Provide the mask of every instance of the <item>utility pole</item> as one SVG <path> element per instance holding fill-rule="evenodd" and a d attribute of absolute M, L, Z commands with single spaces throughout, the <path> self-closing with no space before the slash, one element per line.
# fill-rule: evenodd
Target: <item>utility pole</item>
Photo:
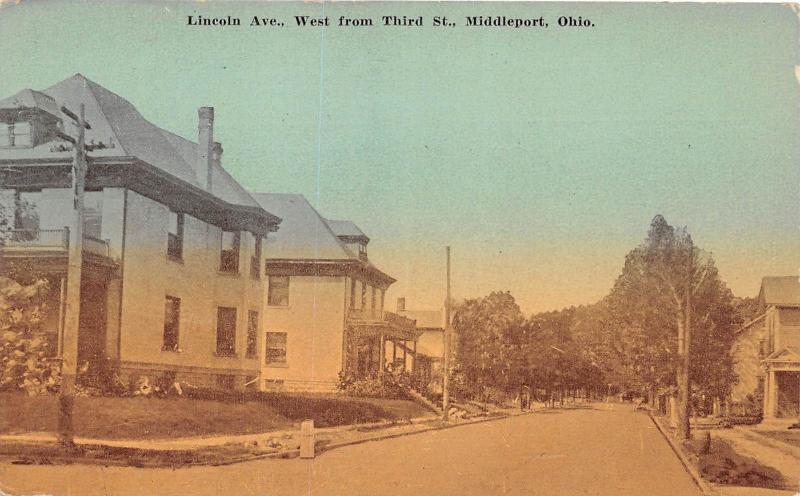
<path fill-rule="evenodd" d="M 62 106 L 61 111 L 73 120 L 78 130 L 75 138 L 64 133 L 58 133 L 59 137 L 73 144 L 72 184 L 73 188 L 73 223 L 68 249 L 67 283 L 65 313 L 61 357 L 61 383 L 59 394 L 58 441 L 63 446 L 72 447 L 74 443 L 73 415 L 78 354 L 78 346 L 82 269 L 84 192 L 87 161 L 85 146 L 85 130 L 91 128 L 85 120 L 85 105 L 81 104 L 78 116 Z"/>
<path fill-rule="evenodd" d="M 445 321 L 443 351 L 444 355 L 443 386 L 443 421 L 448 421 L 449 401 L 449 385 L 450 363 L 450 337 L 451 333 L 450 326 L 451 297 L 450 274 L 450 246 L 446 246 L 446 289 L 445 312 Z"/>

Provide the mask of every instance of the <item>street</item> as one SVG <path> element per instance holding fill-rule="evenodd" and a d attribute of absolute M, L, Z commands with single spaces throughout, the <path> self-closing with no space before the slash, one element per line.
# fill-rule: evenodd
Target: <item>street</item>
<path fill-rule="evenodd" d="M 328 495 L 399 495 L 418 496 L 531 494 L 537 495 L 697 495 L 701 493 L 646 414 L 633 412 L 630 405 L 598 404 L 593 408 L 540 411 L 534 414 L 340 448 L 322 454 L 314 460 L 262 460 L 227 466 L 180 469 L 142 469 L 133 467 L 0 465 L 0 490 L 12 496 L 43 494 L 84 496 L 105 495 L 267 495 L 271 496 Z"/>

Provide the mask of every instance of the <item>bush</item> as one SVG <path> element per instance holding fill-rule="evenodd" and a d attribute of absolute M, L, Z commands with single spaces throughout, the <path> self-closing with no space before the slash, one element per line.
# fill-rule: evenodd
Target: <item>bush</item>
<path fill-rule="evenodd" d="M 37 281 L 27 285 L 22 285 L 8 278 L 0 277 L 0 391 L 21 389 L 32 395 L 56 391 L 60 384 L 59 364 L 50 358 L 53 354 L 53 346 L 49 334 L 41 332 L 41 324 L 44 308 L 42 300 L 47 288 L 47 281 Z"/>
<path fill-rule="evenodd" d="M 411 380 L 409 374 L 385 374 L 378 376 L 372 376 L 364 378 L 355 378 L 349 375 L 340 374 L 340 380 L 338 385 L 338 389 L 348 395 L 352 396 L 374 398 L 399 399 L 410 399 L 409 389 L 411 386 Z"/>

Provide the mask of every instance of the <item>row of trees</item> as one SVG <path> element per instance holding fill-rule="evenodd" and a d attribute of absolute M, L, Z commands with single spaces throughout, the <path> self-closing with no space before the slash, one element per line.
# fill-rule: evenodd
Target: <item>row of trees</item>
<path fill-rule="evenodd" d="M 698 248 L 685 228 L 674 228 L 661 216 L 656 216 L 651 223 L 647 238 L 627 254 L 622 271 L 609 294 L 596 304 L 524 317 L 511 294 L 499 292 L 465 302 L 455 310 L 453 325 L 457 337 L 455 375 L 464 383 L 467 394 L 479 395 L 484 388 L 495 387 L 511 392 L 523 383 L 551 393 L 582 390 L 588 395 L 593 393 L 626 392 L 647 397 L 654 405 L 661 398 L 670 397 L 673 413 L 677 415 L 679 438 L 689 438 L 690 397 L 726 398 L 736 380 L 730 350 L 735 330 L 747 316 L 750 306 L 748 301 L 737 300 L 721 279 L 711 256 Z"/>

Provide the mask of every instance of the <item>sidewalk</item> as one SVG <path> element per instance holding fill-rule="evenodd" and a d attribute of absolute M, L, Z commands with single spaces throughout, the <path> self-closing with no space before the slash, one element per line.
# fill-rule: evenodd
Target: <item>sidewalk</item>
<path fill-rule="evenodd" d="M 101 439 L 75 437 L 75 444 L 82 446 L 98 446 L 163 452 L 201 450 L 222 447 L 238 446 L 244 448 L 255 457 L 290 456 L 299 451 L 300 439 L 299 424 L 296 429 L 238 435 L 203 437 L 192 437 L 161 439 Z M 434 416 L 421 417 L 404 421 L 388 421 L 315 429 L 315 443 L 321 451 L 340 446 L 412 434 L 435 429 L 440 429 L 504 418 L 529 413 L 516 410 L 499 409 L 483 415 L 474 415 L 467 418 L 453 418 L 447 423 L 443 423 L 440 417 Z M 16 435 L 0 435 L 0 443 L 29 443 L 53 445 L 58 440 L 54 433 L 27 433 Z"/>
<path fill-rule="evenodd" d="M 754 428 L 750 427 L 736 427 L 732 429 L 714 429 L 711 435 L 730 443 L 738 453 L 757 459 L 762 464 L 776 469 L 784 476 L 787 481 L 794 481 L 798 486 L 798 492 L 800 492 L 800 450 L 780 442 L 767 439 L 757 433 L 751 432 Z M 796 494 L 791 491 L 774 491 L 766 494 Z"/>

